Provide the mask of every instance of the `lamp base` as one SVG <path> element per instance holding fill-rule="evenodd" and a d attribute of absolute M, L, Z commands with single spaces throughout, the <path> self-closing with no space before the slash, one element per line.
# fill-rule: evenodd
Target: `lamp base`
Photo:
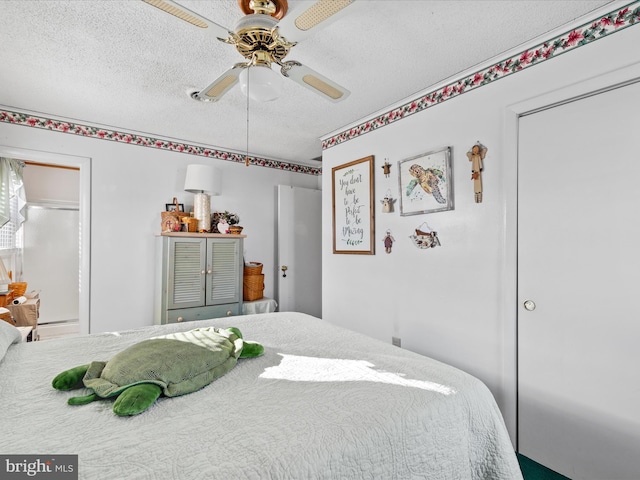
<path fill-rule="evenodd" d="M 198 221 L 198 231 L 210 231 L 211 225 L 211 218 L 210 195 L 203 193 L 196 193 L 194 196 L 194 216 Z"/>

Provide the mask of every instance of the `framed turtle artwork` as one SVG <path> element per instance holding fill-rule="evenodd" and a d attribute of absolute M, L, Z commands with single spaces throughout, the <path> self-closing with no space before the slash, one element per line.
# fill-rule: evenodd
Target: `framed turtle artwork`
<path fill-rule="evenodd" d="M 451 169 L 451 146 L 442 149 L 429 152 L 402 160 L 398 161 L 400 200 L 400 215 L 404 216 L 430 213 L 450 210 L 454 209 L 453 180 Z"/>

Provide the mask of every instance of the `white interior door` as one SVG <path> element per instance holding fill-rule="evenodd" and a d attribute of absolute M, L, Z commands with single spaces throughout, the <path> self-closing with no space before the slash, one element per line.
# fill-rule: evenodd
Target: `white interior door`
<path fill-rule="evenodd" d="M 640 256 L 637 251 L 640 238 L 640 112 L 637 101 L 640 97 L 640 82 L 597 94 L 521 118 L 519 128 L 518 189 L 518 448 L 521 453 L 573 479 L 640 479 L 640 316 L 635 302 L 640 286 Z"/>
<path fill-rule="evenodd" d="M 322 313 L 321 234 L 321 190 L 278 185 L 278 263 L 277 267 L 278 289 L 278 302 L 280 311 L 295 311 L 321 317 Z M 285 271 L 280 270 L 283 266 L 287 266 Z"/>

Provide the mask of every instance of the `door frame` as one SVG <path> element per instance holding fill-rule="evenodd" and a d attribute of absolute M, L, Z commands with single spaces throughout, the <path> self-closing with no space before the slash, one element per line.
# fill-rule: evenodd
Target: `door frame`
<path fill-rule="evenodd" d="M 79 215 L 80 227 L 79 276 L 79 325 L 81 334 L 90 334 L 90 280 L 91 276 L 90 267 L 91 232 L 91 158 L 50 152 L 11 147 L 6 145 L 0 145 L 0 156 L 27 161 L 34 161 L 46 164 L 79 168 Z"/>
<path fill-rule="evenodd" d="M 501 264 L 502 268 L 500 289 L 503 293 L 499 309 L 500 318 L 503 326 L 502 378 L 503 382 L 501 390 L 503 394 L 502 403 L 504 420 L 513 444 L 518 451 L 518 413 L 517 409 L 518 391 L 517 363 L 518 359 L 517 326 L 518 313 L 517 294 L 518 266 L 517 262 L 518 244 L 517 232 L 518 190 L 518 134 L 520 117 L 614 88 L 623 86 L 640 80 L 640 62 L 581 81 L 507 107 L 503 110 L 503 151 L 501 200 L 502 216 L 504 228 L 501 248 L 502 254 Z"/>

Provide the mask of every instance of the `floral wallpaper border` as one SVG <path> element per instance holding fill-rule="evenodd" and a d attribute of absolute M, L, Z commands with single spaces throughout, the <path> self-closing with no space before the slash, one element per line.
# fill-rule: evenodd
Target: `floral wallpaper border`
<path fill-rule="evenodd" d="M 640 22 L 640 0 L 636 0 L 620 10 L 616 10 L 554 38 L 426 94 L 403 105 L 322 141 L 322 150 L 327 149 L 392 123 L 475 89 L 604 37 Z M 52 119 L 36 115 L 0 109 L 0 122 L 118 142 L 184 153 L 240 163 L 246 163 L 246 155 L 208 147 L 198 146 L 185 143 Z M 286 171 L 315 175 L 322 175 L 322 168 L 296 164 L 259 157 L 249 156 L 249 164 Z"/>
<path fill-rule="evenodd" d="M 40 116 L 0 109 L 0 122 L 42 129 L 129 144 L 178 152 L 240 163 L 246 163 L 246 154 L 235 153 L 213 148 L 193 145 L 185 143 L 118 131 L 48 118 Z M 249 165 L 273 168 L 280 170 L 315 175 L 321 175 L 321 168 L 291 163 L 253 156 L 249 156 Z"/>
<path fill-rule="evenodd" d="M 554 38 L 458 80 L 430 92 L 403 105 L 322 141 L 322 150 L 327 149 L 402 119 L 465 93 L 552 58 L 631 26 L 640 23 L 640 1 L 634 1 L 622 9 L 613 11 L 601 17 Z"/>

